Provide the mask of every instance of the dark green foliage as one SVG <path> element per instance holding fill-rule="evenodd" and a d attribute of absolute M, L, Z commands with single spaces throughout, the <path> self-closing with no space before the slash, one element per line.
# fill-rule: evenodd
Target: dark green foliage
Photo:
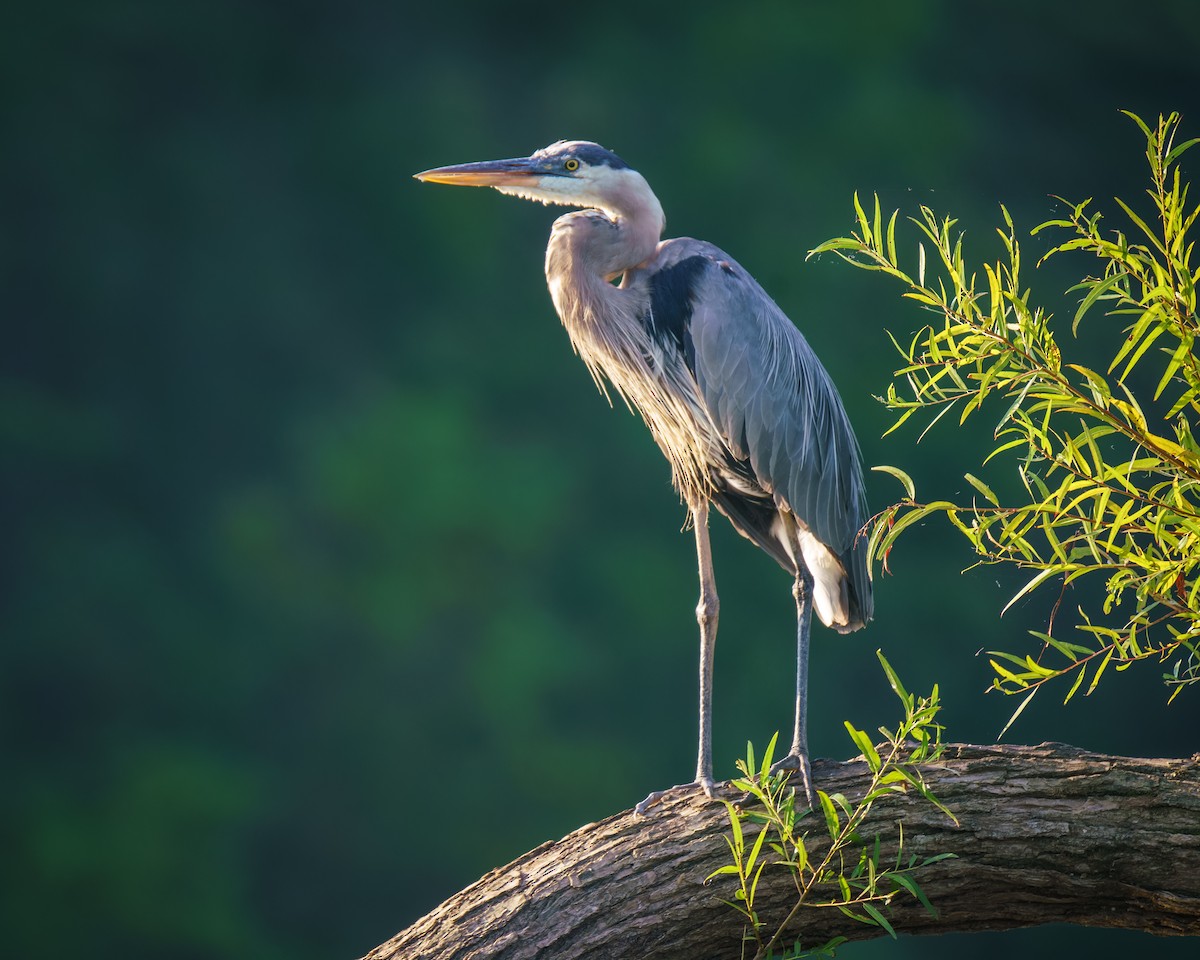
<path fill-rule="evenodd" d="M 1042 260 L 1073 252 L 1090 253 L 1102 266 L 1071 289 L 1082 297 L 1070 328 L 1075 335 L 1092 309 L 1128 324 L 1104 373 L 1082 364 L 1060 347 L 1050 316 L 1023 284 L 1021 248 L 1008 210 L 1001 235 L 1006 259 L 977 269 L 967 263 L 955 224 L 922 206 L 916 272 L 911 276 L 900 267 L 894 213 L 884 226 L 878 201 L 870 218 L 855 199 L 858 232 L 822 245 L 858 266 L 892 276 L 908 288 L 903 295 L 941 316 L 936 323 L 921 328 L 906 346 L 892 339 L 904 362 L 882 400 L 898 414 L 893 431 L 920 410 L 934 413 L 927 430 L 953 410 L 962 426 L 994 396 L 1001 404 L 992 450 L 983 461 L 992 483 L 967 473 L 973 500 L 916 503 L 912 480 L 898 468 L 882 468 L 904 482 L 907 498 L 878 516 L 871 543 L 878 558 L 885 559 L 902 533 L 933 514 L 944 514 L 985 564 L 1011 564 L 1031 575 L 1007 606 L 1045 584 L 1059 587 L 1059 599 L 1046 631 L 1030 631 L 1043 644 L 1038 656 L 992 653 L 996 689 L 1031 696 L 1051 679 L 1070 678 L 1067 701 L 1087 682 L 1091 693 L 1111 663 L 1118 671 L 1147 658 L 1167 664 L 1171 697 L 1200 678 L 1200 453 L 1193 434 L 1200 429 L 1200 368 L 1192 345 L 1200 326 L 1196 290 L 1200 275 L 1191 232 L 1200 214 L 1200 206 L 1191 206 L 1178 163 L 1199 140 L 1178 139 L 1179 115 L 1162 116 L 1153 129 L 1131 113 L 1146 139 L 1154 227 L 1118 199 L 1134 233 L 1104 228 L 1091 200 L 1069 205 L 1069 217 L 1043 223 L 1033 233 L 1055 228 L 1069 233 Z M 1104 590 L 1099 603 L 1071 602 L 1068 587 L 1091 576 L 1100 579 Z M 1058 610 L 1064 599 L 1079 610 L 1074 633 L 1065 638 Z M 1021 491 L 1002 502 L 994 489 L 1015 470 Z M 935 253 L 927 276 L 926 242 Z M 1139 390 L 1140 383 L 1157 383 L 1152 392 Z"/>
<path fill-rule="evenodd" d="M 0 487 L 0 837 L 0 924 L 9 956 L 44 956 L 68 929 L 94 958 L 356 957 L 492 867 L 689 775 L 695 748 L 695 555 L 662 458 L 634 417 L 605 407 L 558 326 L 540 271 L 552 211 L 484 192 L 427 189 L 409 176 L 434 164 L 525 152 L 563 135 L 596 138 L 645 172 L 665 204 L 671 233 L 716 241 L 753 272 L 803 330 L 838 383 L 870 464 L 899 459 L 870 391 L 894 364 L 881 328 L 900 328 L 895 301 L 831 262 L 803 265 L 804 250 L 847 227 L 845 197 L 864 186 L 957 210 L 971 223 L 1008 196 L 1015 223 L 1054 217 L 1047 194 L 1112 195 L 1140 173 L 1111 120 L 1121 103 L 1147 116 L 1167 105 L 1200 118 L 1195 59 L 1200 33 L 1193 0 L 1138 5 L 1139 25 L 1164 44 L 1131 45 L 1128 4 L 1011 2 L 980 25 L 960 2 L 854 5 L 777 2 L 614 5 L 461 3 L 52 0 L 8 5 L 0 42 Z M 845 755 L 842 716 L 869 730 L 889 721 L 890 699 L 872 655 L 881 644 L 912 685 L 940 682 L 948 725 L 964 740 L 991 738 L 1007 710 L 977 695 L 989 668 L 972 655 L 1037 622 L 995 623 L 1005 592 L 986 576 L 949 579 L 972 558 L 917 530 L 896 575 L 878 582 L 878 619 L 861 638 L 815 631 L 811 734 L 815 755 Z M 790 716 L 794 613 L 787 577 L 751 546 L 714 524 L 722 613 L 715 702 L 718 770 Z M 1023 735 L 1115 751 L 1191 752 L 1184 696 L 1164 715 L 1159 689 L 1131 678 L 1119 700 L 1103 687 L 1069 711 L 1027 710 Z M 962 441 L 933 431 L 924 443 L 950 464 Z M 1020 942 L 1025 960 L 1063 943 L 1041 932 Z M 1010 955 L 1009 938 L 975 939 L 972 952 Z M 955 482 L 962 469 L 920 475 L 922 488 Z M 873 505 L 891 500 L 891 480 L 874 476 Z"/>
<path fill-rule="evenodd" d="M 904 717 L 894 730 L 880 726 L 880 750 L 866 733 L 845 721 L 845 727 L 866 764 L 871 777 L 861 798 L 817 791 L 819 811 L 797 806 L 797 793 L 785 774 L 770 773 L 776 740 L 773 736 L 760 763 L 756 763 L 753 745 L 747 743 L 747 757 L 738 763 L 742 776 L 731 783 L 747 795 L 739 805 L 725 801 L 732 831 L 727 840 L 733 862 L 716 869 L 707 880 L 730 874 L 738 879 L 733 901 L 725 901 L 745 919 L 744 946 L 753 951 L 753 960 L 778 956 L 783 960 L 834 955 L 844 936 L 814 948 L 803 948 L 798 941 L 789 949 L 782 946 L 784 932 L 801 910 L 836 909 L 852 921 L 882 928 L 893 940 L 897 936 L 885 913 L 893 898 L 903 893 L 917 898 L 931 914 L 937 914 L 918 884 L 920 869 L 954 854 L 919 858 L 905 850 L 902 820 L 897 822 L 894 860 L 881 860 L 881 836 L 861 833 L 876 802 L 892 795 L 913 792 L 958 822 L 927 788 L 921 768 L 941 759 L 943 727 L 935 721 L 940 708 L 937 685 L 928 698 L 910 695 L 880 650 L 877 657 L 903 710 Z M 796 903 L 785 917 L 764 918 L 755 901 L 759 884 L 765 870 L 787 872 L 796 887 Z M 826 837 L 810 852 L 811 835 L 822 818 Z M 746 835 L 747 824 L 758 827 L 752 838 Z"/>

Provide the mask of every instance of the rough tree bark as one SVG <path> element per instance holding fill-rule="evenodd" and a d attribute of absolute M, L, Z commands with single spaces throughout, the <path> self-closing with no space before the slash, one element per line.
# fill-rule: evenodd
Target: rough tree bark
<path fill-rule="evenodd" d="M 917 878 L 939 914 L 932 918 L 911 898 L 895 900 L 889 916 L 898 931 L 914 933 L 996 930 L 1056 922 L 1135 929 L 1157 934 L 1200 934 L 1200 754 L 1188 759 L 1138 759 L 1091 754 L 1059 743 L 1032 747 L 951 745 L 937 768 L 923 768 L 932 791 L 958 816 L 958 827 L 917 797 L 878 802 L 866 830 L 891 841 L 902 818 L 906 850 L 923 857 L 950 851 L 958 857 L 928 867 Z M 626 811 L 537 848 L 468 887 L 367 956 L 369 960 L 443 960 L 543 958 L 739 958 L 742 926 L 735 912 L 719 900 L 732 898 L 735 880 L 725 875 L 706 885 L 705 877 L 727 860 L 725 807 L 691 793 L 667 800 L 645 818 Z M 813 946 L 839 934 L 856 940 L 881 935 L 880 929 L 854 923 L 833 910 L 804 910 L 789 935 Z M 825 791 L 860 796 L 867 776 L 864 762 L 814 763 L 814 780 Z M 794 891 L 783 870 L 766 870 L 758 894 L 763 919 L 780 921 L 791 908 Z M 823 834 L 823 824 L 814 822 L 813 837 Z"/>

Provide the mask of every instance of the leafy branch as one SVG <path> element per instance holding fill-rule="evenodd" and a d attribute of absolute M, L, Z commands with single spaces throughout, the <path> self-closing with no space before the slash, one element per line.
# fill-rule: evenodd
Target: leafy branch
<path fill-rule="evenodd" d="M 970 503 L 918 502 L 910 475 L 896 467 L 878 467 L 904 483 L 906 497 L 877 516 L 871 539 L 873 556 L 885 563 L 900 534 L 931 515 L 942 514 L 972 544 L 981 564 L 1007 563 L 1032 574 L 1004 608 L 1049 583 L 1060 589 L 1046 630 L 1030 632 L 1042 644 L 1037 656 L 991 652 L 995 689 L 1026 694 L 1013 719 L 1048 681 L 1071 677 L 1066 701 L 1085 685 L 1090 694 L 1110 665 L 1121 671 L 1139 660 L 1173 661 L 1164 678 L 1174 696 L 1200 678 L 1200 447 L 1195 438 L 1200 418 L 1200 361 L 1194 353 L 1200 268 L 1193 266 L 1195 241 L 1190 238 L 1200 207 L 1191 208 L 1177 161 L 1199 138 L 1176 143 L 1180 117 L 1172 112 L 1153 127 L 1129 113 L 1145 137 L 1154 216 L 1149 222 L 1118 198 L 1126 229 L 1105 230 L 1091 199 L 1068 205 L 1069 215 L 1041 224 L 1032 233 L 1060 229 L 1069 235 L 1038 262 L 1076 251 L 1092 255 L 1100 266 L 1067 291 L 1080 297 L 1071 325 L 1072 337 L 1098 310 L 1128 323 L 1105 373 L 1064 359 L 1047 310 L 1035 304 L 1022 279 L 1022 253 L 1011 216 L 1002 206 L 1004 258 L 969 268 L 955 220 L 920 207 L 916 270 L 901 268 L 896 239 L 897 212 L 884 223 L 877 197 L 870 217 L 855 196 L 857 231 L 819 246 L 811 254 L 832 251 L 857 267 L 889 275 L 907 288 L 902 295 L 941 317 L 919 329 L 906 344 L 891 338 L 903 361 L 880 401 L 898 414 L 889 434 L 920 411 L 933 414 L 920 437 L 956 408 L 961 426 L 994 396 L 1005 404 L 992 433 L 994 446 L 983 462 L 991 481 L 965 473 L 976 494 Z M 1100 605 L 1079 603 L 1071 641 L 1055 635 L 1057 614 L 1068 587 L 1086 577 L 1103 583 Z M 1019 493 L 1005 504 L 994 490 L 1015 471 Z"/>
<path fill-rule="evenodd" d="M 867 842 L 859 833 L 874 804 L 881 798 L 913 790 L 956 823 L 954 816 L 932 795 L 921 774 L 921 766 L 940 760 L 942 727 L 934 721 L 940 707 L 936 685 L 928 698 L 918 698 L 907 692 L 887 660 L 876 651 L 891 686 L 904 707 L 905 718 L 895 731 L 879 728 L 885 740 L 878 749 L 866 733 L 846 721 L 845 726 L 872 773 L 865 795 L 853 802 L 840 793 L 816 792 L 829 846 L 813 851 L 806 826 L 807 808 L 797 809 L 795 790 L 788 785 L 787 775 L 770 773 L 776 737 L 772 737 L 761 763 L 756 765 L 753 744 L 747 744 L 747 758 L 737 763 L 743 777 L 732 784 L 747 793 L 740 805 L 726 801 L 732 833 L 726 837 L 733 861 L 715 870 L 708 879 L 728 874 L 738 877 L 734 901 L 725 901 L 746 919 L 744 946 L 753 945 L 755 960 L 773 955 L 785 932 L 802 909 L 836 909 L 852 920 L 883 928 L 893 939 L 896 935 L 884 912 L 897 893 L 905 892 L 917 898 L 932 915 L 935 911 L 913 876 L 918 870 L 954 854 L 905 859 L 903 824 L 898 822 L 899 832 L 894 862 L 883 862 L 880 836 Z M 789 871 L 798 897 L 786 917 L 771 930 L 755 905 L 759 882 L 767 867 Z M 845 938 L 839 937 L 813 950 L 803 950 L 797 940 L 783 957 L 829 956 Z M 754 838 L 747 838 L 746 823 L 761 826 Z M 752 799 L 758 806 L 746 809 Z"/>

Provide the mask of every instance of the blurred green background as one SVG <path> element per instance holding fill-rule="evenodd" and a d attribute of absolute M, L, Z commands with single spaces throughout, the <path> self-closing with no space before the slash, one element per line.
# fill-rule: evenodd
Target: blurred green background
<path fill-rule="evenodd" d="M 1200 17 L 1192 0 L 1051 4 L 700 2 L 682 5 L 323 2 L 110 2 L 23 4 L 0 33 L 3 330 L 0 600 L 0 926 L 12 957 L 58 951 L 63 936 L 95 958 L 346 957 L 361 954 L 497 864 L 691 775 L 694 752 L 694 549 L 664 461 L 635 417 L 604 406 L 554 316 L 540 268 L 552 211 L 489 193 L 418 185 L 409 175 L 437 164 L 524 154 L 559 137 L 598 139 L 645 173 L 667 209 L 668 233 L 714 240 L 752 271 L 807 334 L 840 385 L 869 463 L 901 464 L 931 493 L 956 493 L 983 444 L 938 430 L 914 451 L 914 430 L 879 439 L 890 420 L 875 401 L 895 362 L 883 331 L 910 332 L 922 319 L 882 282 L 805 251 L 851 227 L 854 189 L 912 213 L 920 202 L 959 216 L 985 257 L 1002 200 L 1025 229 L 1060 212 L 1050 195 L 1136 198 L 1145 184 L 1142 137 L 1117 110 L 1185 112 L 1184 135 L 1200 136 Z M 913 690 L 941 684 L 951 739 L 991 742 L 1015 704 L 983 693 L 990 674 L 979 648 L 1016 647 L 1047 612 L 1037 601 L 997 618 L 1015 580 L 993 569 L 960 575 L 971 559 L 962 540 L 934 526 L 901 543 L 877 589 L 877 622 L 848 639 L 817 630 L 810 715 L 815 755 L 851 756 L 841 720 L 871 728 L 896 714 L 873 652 L 881 646 Z M 729 776 L 746 743 L 789 726 L 794 621 L 787 576 L 718 520 L 713 534 L 722 607 L 715 714 L 717 774 Z M 1064 709 L 1049 695 L 1025 713 L 1008 737 L 1147 756 L 1196 751 L 1197 695 L 1166 705 L 1156 666 L 1145 666 Z M 1051 956 L 1065 949 L 1191 957 L 1194 944 L 1070 929 L 850 946 L 844 955 Z M 1033 280 L 1062 315 L 1070 276 L 1044 272 Z M 876 509 L 898 494 L 893 480 L 871 477 Z M 1026 244 L 1031 261 L 1052 242 L 1041 234 Z"/>

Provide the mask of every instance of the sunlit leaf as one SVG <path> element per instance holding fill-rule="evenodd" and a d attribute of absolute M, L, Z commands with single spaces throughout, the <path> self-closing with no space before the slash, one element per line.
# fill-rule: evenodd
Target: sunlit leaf
<path fill-rule="evenodd" d="M 902 470 L 896 467 L 885 465 L 878 465 L 871 467 L 872 471 L 886 473 L 896 478 L 903 484 L 908 500 L 915 500 L 915 487 L 913 481 L 909 475 Z"/>
<path fill-rule="evenodd" d="M 999 501 L 993 490 L 984 482 L 970 473 L 965 473 L 964 477 L 973 487 L 986 497 L 988 501 L 997 506 L 999 505 Z"/>

